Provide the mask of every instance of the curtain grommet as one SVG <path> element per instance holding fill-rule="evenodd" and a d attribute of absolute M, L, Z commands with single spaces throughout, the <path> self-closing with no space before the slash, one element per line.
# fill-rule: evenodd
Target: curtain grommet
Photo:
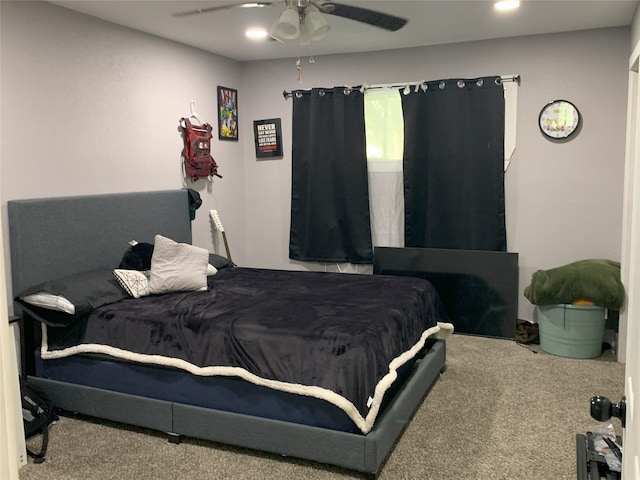
<path fill-rule="evenodd" d="M 457 82 L 457 86 L 460 88 L 464 88 L 465 86 L 465 82 L 462 80 L 460 80 Z"/>
<path fill-rule="evenodd" d="M 477 80 L 476 83 L 477 86 L 480 87 L 482 86 L 484 82 L 481 78 Z"/>
<path fill-rule="evenodd" d="M 446 85 L 444 81 L 441 81 L 439 84 L 439 89 L 443 90 L 444 89 Z"/>
<path fill-rule="evenodd" d="M 296 98 L 301 98 L 303 96 L 302 92 L 298 91 L 296 91 L 295 94 Z"/>
<path fill-rule="evenodd" d="M 496 85 L 500 86 L 503 83 L 502 78 L 498 77 L 494 80 L 494 81 Z"/>
<path fill-rule="evenodd" d="M 322 97 L 326 95 L 326 92 L 323 90 L 319 90 L 319 96 L 323 96 Z"/>

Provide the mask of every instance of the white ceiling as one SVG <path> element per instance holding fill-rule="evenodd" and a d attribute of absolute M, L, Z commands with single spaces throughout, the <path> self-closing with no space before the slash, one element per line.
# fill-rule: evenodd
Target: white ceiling
<path fill-rule="evenodd" d="M 332 28 L 327 37 L 309 47 L 300 47 L 295 43 L 282 43 L 271 40 L 259 42 L 249 40 L 244 35 L 245 29 L 251 26 L 263 26 L 268 29 L 285 7 L 282 1 L 270 7 L 246 9 L 235 8 L 180 18 L 173 17 L 172 13 L 239 2 L 236 0 L 218 1 L 166 0 L 60 0 L 52 3 L 115 23 L 219 54 L 240 61 L 245 61 L 315 55 L 371 51 L 526 35 L 630 25 L 637 5 L 638 0 L 523 0 L 518 10 L 500 14 L 493 9 L 493 0 L 471 0 L 357 1 L 345 0 L 340 3 L 369 8 L 407 18 L 409 23 L 398 32 L 391 32 L 331 15 L 324 15 Z"/>

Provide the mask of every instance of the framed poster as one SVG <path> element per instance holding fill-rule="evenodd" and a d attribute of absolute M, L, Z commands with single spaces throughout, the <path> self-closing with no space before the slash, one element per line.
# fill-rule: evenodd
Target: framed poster
<path fill-rule="evenodd" d="M 274 119 L 258 120 L 254 121 L 254 135 L 256 158 L 271 158 L 283 156 L 282 147 L 281 120 L 279 117 Z"/>
<path fill-rule="evenodd" d="M 238 95 L 237 90 L 219 86 L 217 87 L 218 109 L 218 136 L 220 140 L 238 140 Z"/>

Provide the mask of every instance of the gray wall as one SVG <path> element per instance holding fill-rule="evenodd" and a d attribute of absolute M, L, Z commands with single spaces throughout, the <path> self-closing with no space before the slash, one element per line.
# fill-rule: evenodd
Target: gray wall
<path fill-rule="evenodd" d="M 323 86 L 387 83 L 497 74 L 521 74 L 522 82 L 518 95 L 517 149 L 506 175 L 506 200 L 508 249 L 520 255 L 520 291 L 524 289 L 535 270 L 550 268 L 583 258 L 603 258 L 620 259 L 622 195 L 626 119 L 627 71 L 630 38 L 628 27 L 552 35 L 544 35 L 363 54 L 319 57 L 313 65 L 303 62 L 303 84 L 297 84 L 294 60 L 252 62 L 242 66 L 243 127 L 248 132 L 251 120 L 281 116 L 283 122 L 285 157 L 281 160 L 255 160 L 250 144 L 245 144 L 247 195 L 247 235 L 260 241 L 249 243 L 248 258 L 250 263 L 266 267 L 303 268 L 287 259 L 290 177 L 291 100 L 283 101 L 282 90 Z M 558 98 L 573 100 L 585 118 L 582 130 L 574 140 L 564 144 L 551 143 L 540 134 L 537 124 L 539 111 L 545 103 Z M 520 318 L 533 319 L 533 307 L 523 296 L 520 301 Z"/>
<path fill-rule="evenodd" d="M 640 42 L 640 18 L 639 9 L 637 8 L 631 23 L 631 38 L 630 45 L 632 49 L 636 47 Z"/>
<path fill-rule="evenodd" d="M 216 85 L 238 86 L 240 65 L 234 61 L 196 49 L 121 27 L 47 3 L 2 1 L 1 47 L 2 73 L 1 96 L 1 202 L 6 236 L 6 202 L 11 199 L 54 196 L 183 188 L 184 184 L 181 161 L 182 140 L 178 128 L 179 119 L 190 114 L 190 101 L 195 101 L 195 110 L 204 120 L 216 125 Z M 216 141 L 214 152 L 224 178 L 210 184 L 203 180 L 187 185 L 201 192 L 203 203 L 193 224 L 194 244 L 214 250 L 207 212 L 212 208 L 236 213 L 225 218 L 232 242 L 244 247 L 244 170 L 240 143 Z M 10 260 L 5 240 L 5 259 Z"/>
<path fill-rule="evenodd" d="M 240 63 L 87 17 L 49 4 L 1 2 L 2 77 L 2 141 L 0 173 L 3 222 L 6 222 L 6 203 L 8 199 L 182 187 L 179 156 L 181 141 L 176 129 L 179 118 L 189 113 L 189 100 L 195 100 L 198 113 L 215 125 L 215 85 L 239 88 L 240 142 L 213 142 L 213 151 L 224 178 L 211 185 L 197 184 L 205 203 L 194 223 L 194 244 L 224 252 L 218 239 L 213 244 L 206 210 L 217 207 L 226 228 L 234 260 L 240 265 L 295 269 L 319 267 L 293 263 L 287 258 L 291 161 L 291 100 L 284 100 L 281 91 L 316 86 L 371 84 L 499 74 L 521 74 L 518 104 L 517 150 L 506 176 L 508 250 L 520 253 L 520 291 L 527 285 L 532 272 L 586 257 L 620 259 L 622 198 L 630 28 L 618 28 L 361 54 L 318 57 L 313 65 L 303 60 L 303 84 L 296 83 L 295 59 Z M 536 123 L 541 106 L 558 97 L 574 101 L 584 116 L 584 128 L 573 141 L 557 145 L 542 138 Z M 251 122 L 267 118 L 282 118 L 285 157 L 280 160 L 255 160 Z M 523 297 L 520 302 L 520 318 L 533 318 L 533 307 Z"/>

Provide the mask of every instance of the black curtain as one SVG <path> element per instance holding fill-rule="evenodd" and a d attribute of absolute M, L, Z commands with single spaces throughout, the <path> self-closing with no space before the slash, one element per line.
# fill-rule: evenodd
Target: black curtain
<path fill-rule="evenodd" d="M 360 91 L 337 87 L 333 89 L 314 88 L 310 91 L 292 92 L 293 104 L 292 186 L 289 258 L 302 261 L 372 263 L 372 246 L 370 225 L 364 118 L 364 96 Z"/>
<path fill-rule="evenodd" d="M 484 77 L 475 79 L 457 79 L 428 82 L 426 91 L 413 89 L 406 95 L 401 92 L 405 129 L 404 151 L 405 247 L 419 247 L 497 251 L 506 251 L 506 239 L 504 193 L 504 95 L 501 77 Z"/>

